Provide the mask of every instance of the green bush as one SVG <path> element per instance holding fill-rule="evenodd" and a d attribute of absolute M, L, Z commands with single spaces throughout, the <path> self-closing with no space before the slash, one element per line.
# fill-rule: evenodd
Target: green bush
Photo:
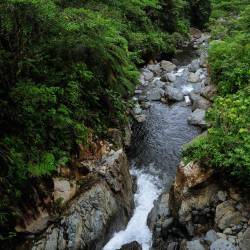
<path fill-rule="evenodd" d="M 236 177 L 237 180 L 244 182 L 244 185 L 250 186 L 250 88 L 250 38 L 249 34 L 250 30 L 250 5 L 246 1 L 213 1 L 216 14 L 213 13 L 211 23 L 214 28 L 218 22 L 223 28 L 224 35 L 218 40 L 212 42 L 209 51 L 209 59 L 210 71 L 213 83 L 217 85 L 219 95 L 215 100 L 212 107 L 207 114 L 207 119 L 211 126 L 208 132 L 207 136 L 200 137 L 184 149 L 183 154 L 186 161 L 195 160 L 201 161 L 203 165 L 224 171 L 229 175 Z M 222 14 L 223 22 L 219 19 L 214 18 L 218 16 L 218 12 Z M 213 38 L 218 38 L 218 30 L 213 34 L 217 35 Z M 237 15 L 237 20 L 233 17 Z M 226 15 L 225 20 L 223 15 Z"/>

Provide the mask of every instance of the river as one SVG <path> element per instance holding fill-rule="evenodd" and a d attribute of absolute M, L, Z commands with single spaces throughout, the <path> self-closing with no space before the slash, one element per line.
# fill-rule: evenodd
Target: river
<path fill-rule="evenodd" d="M 176 102 L 171 105 L 163 103 L 159 101 L 153 101 L 149 110 L 146 111 L 147 118 L 145 122 L 133 124 L 133 133 L 132 144 L 128 151 L 131 168 L 131 174 L 137 176 L 137 191 L 134 198 L 136 207 L 134 213 L 125 230 L 115 233 L 112 239 L 105 245 L 104 250 L 113 250 L 120 249 L 122 245 L 135 241 L 142 245 L 143 250 L 151 249 L 152 235 L 147 225 L 147 217 L 154 204 L 154 202 L 162 192 L 169 189 L 175 176 L 177 167 L 180 163 L 181 151 L 182 146 L 202 132 L 199 128 L 188 124 L 187 119 L 192 112 L 191 106 L 184 101 Z M 186 95 L 193 91 L 199 91 L 203 83 L 192 83 L 188 82 L 188 73 L 189 75 L 188 65 L 180 65 L 178 69 L 172 72 L 177 78 L 170 84 Z M 152 82 L 160 80 L 157 75 Z M 201 80 L 207 76 L 202 73 Z"/>

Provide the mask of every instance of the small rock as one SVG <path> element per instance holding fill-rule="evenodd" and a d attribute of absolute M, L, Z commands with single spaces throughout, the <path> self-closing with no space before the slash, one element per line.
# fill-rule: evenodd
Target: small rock
<path fill-rule="evenodd" d="M 142 250 L 142 246 L 136 241 L 134 241 L 132 242 L 124 245 L 119 249 L 122 250 Z"/>
<path fill-rule="evenodd" d="M 233 233 L 231 228 L 226 228 L 223 232 L 223 234 L 225 234 L 229 235 Z"/>
<path fill-rule="evenodd" d="M 201 90 L 201 95 L 207 99 L 211 101 L 216 94 L 217 93 L 217 89 L 215 85 L 209 85 L 207 86 Z"/>
<path fill-rule="evenodd" d="M 140 114 L 142 115 L 134 115 L 134 117 L 138 123 L 142 123 L 142 122 L 146 121 L 147 116 L 144 114 Z"/>
<path fill-rule="evenodd" d="M 207 125 L 205 118 L 205 112 L 206 114 L 205 110 L 200 109 L 196 109 L 188 118 L 188 123 L 192 125 L 199 126 L 206 129 Z"/>
<path fill-rule="evenodd" d="M 136 96 L 138 94 L 142 94 L 143 91 L 139 89 L 136 89 L 135 92 Z"/>
<path fill-rule="evenodd" d="M 210 243 L 214 242 L 215 241 L 219 238 L 217 234 L 214 230 L 209 230 L 206 234 L 204 239 Z"/>
<path fill-rule="evenodd" d="M 146 81 L 151 81 L 153 79 L 154 75 L 151 71 L 145 71 L 143 72 L 144 78 Z"/>
<path fill-rule="evenodd" d="M 180 91 L 176 88 L 169 86 L 166 87 L 166 91 L 165 93 L 169 100 L 174 101 L 182 101 L 184 97 L 184 96 L 181 91 Z"/>
<path fill-rule="evenodd" d="M 186 249 L 189 250 L 205 250 L 204 246 L 201 244 L 200 240 L 194 240 L 192 241 L 187 241 L 186 244 Z"/>
<path fill-rule="evenodd" d="M 219 233 L 217 233 L 218 238 L 223 239 L 227 239 L 227 235 L 226 235 L 222 233 L 217 232 Z"/>
<path fill-rule="evenodd" d="M 195 73 L 191 72 L 188 77 L 188 82 L 195 83 L 199 82 L 201 80 L 198 73 L 197 72 Z"/>
<path fill-rule="evenodd" d="M 165 94 L 164 90 L 163 90 L 160 88 L 153 88 L 153 89 L 149 91 L 147 95 L 147 99 L 151 101 L 160 101 L 161 97 L 164 96 L 164 92 Z"/>
<path fill-rule="evenodd" d="M 169 61 L 162 60 L 160 64 L 162 69 L 167 72 L 171 72 L 175 70 L 177 68 L 176 65 Z"/>
<path fill-rule="evenodd" d="M 207 110 L 208 110 L 208 109 L 211 105 L 211 103 L 206 99 L 199 95 L 196 95 L 195 99 L 193 99 L 192 111 L 193 110 L 200 109 Z"/>
<path fill-rule="evenodd" d="M 136 104 L 134 108 L 133 109 L 133 113 L 136 115 L 140 115 L 142 112 L 142 110 L 139 104 Z"/>
<path fill-rule="evenodd" d="M 168 80 L 171 82 L 175 82 L 176 80 L 176 76 L 172 73 L 167 73 Z"/>
<path fill-rule="evenodd" d="M 227 197 L 227 193 L 225 191 L 221 191 L 221 189 L 217 194 L 218 200 L 220 201 L 224 201 L 222 202 L 226 201 Z"/>
<path fill-rule="evenodd" d="M 148 69 L 157 75 L 161 74 L 162 70 L 160 64 L 149 64 L 147 67 Z"/>
<path fill-rule="evenodd" d="M 237 248 L 230 242 L 224 239 L 219 239 L 215 241 L 215 243 L 214 241 L 210 247 L 210 250 L 237 250 Z"/>
<path fill-rule="evenodd" d="M 198 59 L 194 59 L 196 60 L 193 60 L 189 66 L 189 71 L 195 73 L 200 67 L 200 60 Z"/>

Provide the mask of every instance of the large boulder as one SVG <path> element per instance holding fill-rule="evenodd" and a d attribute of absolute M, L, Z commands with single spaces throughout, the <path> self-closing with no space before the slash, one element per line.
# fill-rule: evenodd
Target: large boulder
<path fill-rule="evenodd" d="M 207 123 L 205 119 L 205 114 L 206 114 L 205 110 L 201 109 L 196 109 L 188 118 L 188 123 L 191 125 L 200 126 L 202 128 L 207 128 Z"/>
<path fill-rule="evenodd" d="M 183 93 L 179 90 L 178 89 L 171 86 L 167 86 L 166 89 L 165 94 L 169 100 L 174 101 L 183 101 L 184 97 Z"/>
<path fill-rule="evenodd" d="M 119 229 L 123 228 L 132 213 L 133 207 L 133 200 L 132 179 L 129 173 L 129 169 L 126 157 L 122 149 L 115 152 L 111 152 L 90 169 L 92 173 L 89 177 L 83 180 L 81 189 L 79 191 L 79 196 L 72 200 L 58 223 L 50 226 L 40 238 L 33 243 L 32 250 L 57 250 L 70 249 L 74 250 L 81 249 L 92 249 L 94 250 L 101 249 L 106 240 L 107 235 L 112 234 L 115 228 Z"/>
<path fill-rule="evenodd" d="M 232 225 L 239 225 L 242 219 L 241 213 L 235 209 L 235 203 L 233 200 L 229 200 L 219 204 L 216 208 L 215 219 L 215 221 L 218 227 L 222 230 L 223 230 L 231 226 Z"/>
<path fill-rule="evenodd" d="M 176 65 L 169 61 L 163 60 L 162 60 L 160 64 L 162 69 L 167 72 L 171 72 L 175 70 L 177 67 Z"/>
<path fill-rule="evenodd" d="M 169 193 L 164 193 L 157 199 L 159 200 L 155 201 L 153 209 L 150 212 L 148 216 L 147 223 L 147 224 L 152 231 L 158 222 L 159 223 L 164 224 L 164 220 L 168 220 L 166 219 L 170 216 L 169 201 L 170 203 L 169 197 Z"/>

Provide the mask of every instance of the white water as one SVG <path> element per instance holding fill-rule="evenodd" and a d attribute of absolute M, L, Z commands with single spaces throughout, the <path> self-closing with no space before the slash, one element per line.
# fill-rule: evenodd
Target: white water
<path fill-rule="evenodd" d="M 149 250 L 152 242 L 152 234 L 149 229 L 147 225 L 147 218 L 149 213 L 153 207 L 153 202 L 157 199 L 161 192 L 160 188 L 158 186 L 159 180 L 155 177 L 151 175 L 143 173 L 142 171 L 132 170 L 132 174 L 137 176 L 137 192 L 135 195 L 135 210 L 133 215 L 128 224 L 126 229 L 122 231 L 115 233 L 112 239 L 104 246 L 103 250 L 113 250 L 120 249 L 123 245 L 131 242 L 136 241 L 142 245 L 143 250 Z"/>

